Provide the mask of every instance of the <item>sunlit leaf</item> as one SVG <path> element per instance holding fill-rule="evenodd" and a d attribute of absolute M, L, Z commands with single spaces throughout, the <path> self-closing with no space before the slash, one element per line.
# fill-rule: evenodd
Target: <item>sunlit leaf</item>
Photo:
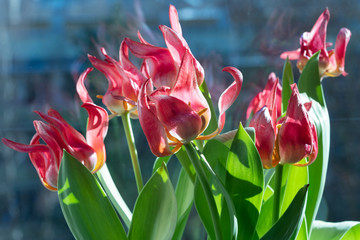
<path fill-rule="evenodd" d="M 251 239 L 255 234 L 255 229 L 258 219 L 263 197 L 264 184 L 263 169 L 261 160 L 259 154 L 253 141 L 242 126 L 240 123 L 238 131 L 232 143 L 228 157 L 226 168 L 227 172 L 226 179 L 226 187 L 234 203 L 238 224 L 238 239 Z"/>
<path fill-rule="evenodd" d="M 333 223 L 329 222 L 319 221 L 314 221 L 314 224 L 310 239 L 311 240 L 355 240 L 360 239 L 360 222 L 349 221 Z"/>
<path fill-rule="evenodd" d="M 77 160 L 65 151 L 64 152 L 60 168 L 58 180 L 58 195 L 62 211 L 68 225 L 73 234 L 76 239 L 87 239 L 91 240 L 102 239 L 127 239 L 124 229 L 115 211 L 93 175 Z"/>
<path fill-rule="evenodd" d="M 165 165 L 163 164 L 152 176 L 141 191 L 135 204 L 132 220 L 128 236 L 132 240 L 166 240 L 171 238 L 175 230 L 177 219 L 177 207 L 175 193 L 171 182 Z"/>

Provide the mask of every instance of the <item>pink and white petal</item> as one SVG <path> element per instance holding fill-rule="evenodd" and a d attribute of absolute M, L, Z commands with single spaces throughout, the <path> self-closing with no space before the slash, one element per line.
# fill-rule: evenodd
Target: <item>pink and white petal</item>
<path fill-rule="evenodd" d="M 349 29 L 345 28 L 341 28 L 337 36 L 336 42 L 335 45 L 335 57 L 337 68 L 345 77 L 346 73 L 344 70 L 345 60 L 346 49 L 349 41 L 351 37 L 351 32 Z"/>
<path fill-rule="evenodd" d="M 226 67 L 222 70 L 230 73 L 235 80 L 221 95 L 219 99 L 218 105 L 219 111 L 218 130 L 219 134 L 222 130 L 224 126 L 225 122 L 225 113 L 228 108 L 232 105 L 240 93 L 243 81 L 243 77 L 242 74 L 237 68 L 233 67 Z"/>
<path fill-rule="evenodd" d="M 139 89 L 141 85 L 141 84 L 145 82 L 146 79 L 139 69 L 129 60 L 128 50 L 128 46 L 126 45 L 125 41 L 122 41 L 120 48 L 119 53 L 120 62 L 127 75 L 130 79 L 131 80 L 135 82 L 138 87 Z"/>
<path fill-rule="evenodd" d="M 46 145 L 40 144 L 38 140 L 40 137 L 36 134 L 33 138 L 30 145 L 18 143 L 4 138 L 3 137 L 2 141 L 5 145 L 17 151 L 24 152 L 28 153 L 31 161 L 38 174 L 39 177 L 44 186 L 50 190 L 57 190 L 57 181 L 58 171 L 56 171 L 56 168 L 49 166 L 54 165 L 55 167 L 55 156 L 50 147 Z"/>
<path fill-rule="evenodd" d="M 165 41 L 166 44 L 175 62 L 178 66 L 180 66 L 184 55 L 186 51 L 188 51 L 193 59 L 196 73 L 197 81 L 199 86 L 201 85 L 204 79 L 204 70 L 200 63 L 198 62 L 191 52 L 191 51 L 185 39 L 179 34 L 171 28 L 167 27 L 168 26 L 161 25 L 159 27 L 163 34 Z"/>
<path fill-rule="evenodd" d="M 91 171 L 93 166 L 87 165 L 89 159 L 95 154 L 95 150 L 90 146 L 87 143 L 83 135 L 82 135 L 63 119 L 59 113 L 53 109 L 48 110 L 48 115 L 36 111 L 40 116 L 42 118 L 46 121 L 51 125 L 56 128 L 61 135 L 66 145 L 68 145 L 70 151 L 69 154 L 70 154 L 85 165 Z"/>
<path fill-rule="evenodd" d="M 88 74 L 89 73 L 94 69 L 92 68 L 87 68 L 80 76 L 77 82 L 76 87 L 77 92 L 80 98 L 83 103 L 89 102 L 93 102 L 93 101 L 89 95 L 84 83 Z"/>
<path fill-rule="evenodd" d="M 175 84 L 171 91 L 170 95 L 179 99 L 190 105 L 193 110 L 197 112 L 209 107 L 207 102 L 200 90 L 197 82 L 196 75 L 194 67 L 194 59 L 189 51 L 186 51 L 183 58 Z"/>
<path fill-rule="evenodd" d="M 140 90 L 138 102 L 138 112 L 140 124 L 143 130 L 146 137 L 151 150 L 153 154 L 159 157 L 171 155 L 172 153 L 169 146 L 167 137 L 166 132 L 162 124 L 157 117 L 151 110 L 148 102 L 148 98 L 147 93 L 151 85 L 151 81 L 149 78 L 142 86 Z"/>
<path fill-rule="evenodd" d="M 64 148 L 67 151 L 69 151 L 69 147 L 67 146 L 62 138 L 59 133 L 57 129 L 41 121 L 34 121 L 34 127 L 36 131 L 38 136 L 49 146 L 52 151 L 54 155 L 55 162 L 55 164 L 59 170 L 60 165 L 60 161 L 62 158 Z"/>
<path fill-rule="evenodd" d="M 326 49 L 326 35 L 328 22 L 330 18 L 330 13 L 327 7 L 322 14 L 319 17 L 310 32 L 309 35 L 310 42 L 307 44 L 309 44 L 309 48 L 314 51 L 314 53 L 320 50 Z"/>
<path fill-rule="evenodd" d="M 173 5 L 170 5 L 169 10 L 169 16 L 171 28 L 175 31 L 180 35 L 182 35 L 182 31 L 181 26 L 179 20 L 178 13 L 176 9 Z"/>
<path fill-rule="evenodd" d="M 293 51 L 289 51 L 283 52 L 280 56 L 280 58 L 285 59 L 289 58 L 287 59 L 292 60 L 298 60 L 300 57 L 300 48 L 298 49 Z"/>
<path fill-rule="evenodd" d="M 142 67 L 142 72 L 146 72 L 148 75 L 148 77 L 152 79 L 155 86 L 158 87 L 165 85 L 166 86 L 172 87 L 175 81 L 177 74 L 178 68 L 175 63 L 168 49 L 145 44 L 134 41 L 128 38 L 125 38 L 125 41 L 129 48 L 132 53 L 137 57 L 144 59 L 144 64 Z"/>
<path fill-rule="evenodd" d="M 94 168 L 90 171 L 95 172 L 102 167 L 106 160 L 106 154 L 104 140 L 108 130 L 108 123 L 109 119 L 106 110 L 94 104 L 90 103 L 86 103 L 81 106 L 87 110 L 89 116 L 88 120 L 88 124 L 86 134 L 86 140 L 89 145 L 95 150 L 97 156 L 96 163 L 90 163 Z M 88 159 L 91 161 L 94 159 Z"/>

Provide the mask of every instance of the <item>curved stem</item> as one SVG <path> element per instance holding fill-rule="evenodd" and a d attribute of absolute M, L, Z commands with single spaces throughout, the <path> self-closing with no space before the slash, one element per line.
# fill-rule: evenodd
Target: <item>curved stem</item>
<path fill-rule="evenodd" d="M 141 173 L 140 166 L 136 149 L 134 136 L 132 130 L 130 119 L 130 113 L 128 112 L 121 115 L 121 116 L 126 137 L 130 154 L 134 173 L 138 191 L 139 194 L 143 187 L 142 173 L 141 175 Z"/>
<path fill-rule="evenodd" d="M 123 199 L 116 186 L 107 167 L 106 162 L 103 166 L 96 174 L 100 183 L 104 190 L 114 207 L 121 217 L 128 228 L 130 228 L 131 218 L 132 218 L 132 214 L 130 210 Z"/>
<path fill-rule="evenodd" d="M 275 169 L 275 180 L 274 193 L 273 212 L 273 225 L 279 219 L 280 215 L 280 207 L 281 193 L 282 181 L 283 169 L 283 165 L 279 164 L 278 164 Z"/>
<path fill-rule="evenodd" d="M 192 143 L 185 143 L 184 146 L 191 162 L 193 165 L 196 172 L 198 178 L 205 194 L 210 209 L 211 217 L 213 222 L 216 238 L 217 240 L 221 240 L 223 239 L 220 226 L 220 221 L 215 201 L 212 193 L 211 188 L 207 179 L 206 174 L 202 166 L 201 165 L 200 160 L 195 149 L 194 148 L 191 144 Z"/>

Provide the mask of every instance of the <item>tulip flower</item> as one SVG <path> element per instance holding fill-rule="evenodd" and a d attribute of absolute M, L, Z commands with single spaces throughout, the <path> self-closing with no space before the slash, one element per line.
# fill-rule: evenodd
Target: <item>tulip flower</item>
<path fill-rule="evenodd" d="M 181 26 L 179 22 L 178 14 L 176 8 L 172 5 L 170 5 L 169 14 L 171 28 L 163 25 L 159 26 L 159 27 L 162 32 L 167 48 L 154 46 L 144 40 L 138 32 L 140 43 L 127 38 L 125 38 L 125 41 L 132 53 L 137 57 L 144 59 L 142 69 L 145 76 L 152 79 L 153 84 L 157 89 L 161 86 L 167 86 L 171 88 L 174 86 L 185 52 L 189 53 L 194 62 L 197 82 L 199 86 L 200 86 L 204 79 L 204 71 L 202 67 L 192 54 L 188 45 L 182 34 Z"/>
<path fill-rule="evenodd" d="M 269 99 L 271 99 L 270 95 L 271 95 L 274 85 L 276 85 L 276 101 L 275 105 L 277 113 L 277 117 L 281 115 L 281 98 L 282 88 L 275 74 L 274 72 L 270 73 L 268 77 L 268 81 L 263 91 L 259 93 L 254 97 L 250 103 L 246 113 L 246 118 L 249 119 L 250 115 L 255 113 L 259 111 L 266 103 Z"/>
<path fill-rule="evenodd" d="M 5 145 L 17 151 L 29 153 L 29 157 L 37 172 L 41 181 L 46 188 L 50 190 L 57 190 L 57 181 L 60 164 L 63 154 L 63 149 L 65 150 L 89 169 L 93 173 L 100 169 L 106 160 L 105 146 L 103 140 L 107 132 L 108 126 L 108 114 L 104 109 L 90 102 L 82 104 L 89 114 L 88 126 L 86 134 L 86 138 L 82 135 L 63 119 L 61 115 L 54 109 L 50 109 L 47 114 L 35 111 L 45 121 L 35 120 L 34 125 L 36 132 L 29 144 L 18 143 L 4 138 L 2 140 Z"/>
<path fill-rule="evenodd" d="M 106 60 L 101 60 L 88 54 L 88 57 L 93 66 L 103 73 L 106 77 L 109 83 L 108 88 L 104 96 L 99 96 L 102 100 L 105 106 L 115 115 L 120 115 L 126 112 L 130 112 L 130 116 L 133 118 L 137 118 L 137 100 L 140 87 L 146 79 L 142 74 L 130 61 L 128 55 L 128 48 L 125 42 L 123 41 L 120 47 L 119 55 L 121 60 L 117 61 L 108 56 L 104 48 L 100 49 Z M 92 71 L 92 68 L 88 68 L 79 78 L 77 85 L 77 90 L 79 95 L 83 102 L 88 101 L 87 97 L 92 101 L 85 87 L 84 83 L 88 73 Z"/>
<path fill-rule="evenodd" d="M 297 60 L 297 66 L 301 73 L 307 62 L 316 52 L 320 51 L 319 60 L 319 71 L 321 76 L 324 77 L 328 76 L 335 77 L 341 75 L 347 76 L 347 74 L 344 69 L 346 48 L 351 36 L 350 30 L 346 28 L 341 28 L 336 39 L 335 45 L 335 49 L 329 50 L 328 52 L 327 48 L 333 44 L 329 43 L 326 43 L 326 35 L 328 22 L 330 18 L 330 14 L 328 9 L 325 10 L 318 19 L 310 32 L 304 32 L 300 39 L 300 48 L 296 50 L 282 53 L 280 57 L 284 59 L 288 58 L 291 60 Z"/>
<path fill-rule="evenodd" d="M 234 102 L 240 91 L 242 83 L 242 75 L 240 71 L 232 67 L 223 68 L 234 77 L 235 81 L 224 91 L 219 100 L 219 107 L 220 115 L 218 123 L 218 129 L 212 134 L 205 136 L 199 136 L 207 127 L 211 117 L 208 103 L 200 91 L 198 83 L 194 59 L 189 51 L 185 52 L 177 77 L 172 87 L 164 86 L 158 88 L 154 90 L 153 82 L 150 78 L 145 82 L 140 91 L 138 103 L 139 120 L 153 154 L 157 156 L 165 156 L 170 155 L 178 150 L 183 144 L 195 139 L 208 139 L 214 137 L 223 129 L 225 121 L 225 112 Z M 174 146 L 173 150 L 169 146 Z"/>
<path fill-rule="evenodd" d="M 292 91 L 285 117 L 277 120 L 277 114 L 274 109 L 276 106 L 276 92 L 278 80 L 276 80 L 276 83 L 272 89 L 271 100 L 257 112 L 254 115 L 250 122 L 249 126 L 254 127 L 256 135 L 255 143 L 261 158 L 264 168 L 270 168 L 274 167 L 278 164 L 294 164 L 300 166 L 305 166 L 311 164 L 316 158 L 318 150 L 317 137 L 315 126 L 309 117 L 307 111 L 309 111 L 311 107 L 311 103 L 301 104 L 300 97 L 296 84 L 291 85 Z M 306 157 L 308 157 L 308 162 L 302 165 L 297 163 Z"/>

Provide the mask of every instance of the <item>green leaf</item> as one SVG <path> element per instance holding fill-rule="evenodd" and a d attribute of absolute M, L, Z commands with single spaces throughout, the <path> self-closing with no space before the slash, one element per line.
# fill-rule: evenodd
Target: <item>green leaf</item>
<path fill-rule="evenodd" d="M 165 164 L 162 165 L 152 176 L 146 184 L 140 193 L 134 207 L 133 216 L 128 236 L 130 240 L 160 240 L 171 239 L 175 229 L 177 220 L 177 207 L 175 193 L 168 174 Z"/>
<path fill-rule="evenodd" d="M 355 240 L 360 239 L 360 222 L 349 221 L 334 223 L 327 222 L 321 221 L 315 221 L 311 235 L 310 240 Z"/>
<path fill-rule="evenodd" d="M 289 60 L 287 58 L 286 60 L 283 68 L 282 81 L 282 113 L 286 112 L 288 104 L 292 91 L 290 85 L 294 83 L 294 78 L 291 64 Z"/>
<path fill-rule="evenodd" d="M 252 239 L 258 219 L 263 197 L 264 184 L 263 169 L 261 160 L 259 154 L 253 141 L 247 133 L 240 123 L 238 131 L 232 143 L 228 157 L 226 168 L 227 172 L 226 179 L 226 187 L 234 203 L 238 224 L 238 239 Z"/>
<path fill-rule="evenodd" d="M 206 143 L 203 152 L 203 156 L 206 158 L 203 158 L 203 165 L 206 171 L 209 181 L 212 185 L 212 188 L 216 204 L 221 217 L 221 227 L 224 239 L 231 239 L 237 235 L 237 226 L 235 226 L 235 216 L 236 212 L 231 198 L 224 185 L 226 178 L 226 167 L 227 156 L 230 150 L 226 145 L 216 140 L 211 140 Z"/>
<path fill-rule="evenodd" d="M 217 118 L 215 111 L 214 106 L 211 99 L 211 95 L 210 94 L 207 86 L 205 81 L 204 80 L 200 87 L 200 90 L 203 94 L 210 108 L 211 116 L 211 118 L 208 126 L 204 132 L 203 134 L 206 135 L 210 134 L 215 131 L 218 127 Z"/>
<path fill-rule="evenodd" d="M 290 239 L 292 235 L 296 230 L 301 220 L 306 200 L 306 196 L 308 187 L 308 184 L 299 190 L 289 207 L 275 224 L 260 240 L 274 240 L 272 239 L 281 240 L 286 240 Z"/>
<path fill-rule="evenodd" d="M 172 240 L 181 240 L 188 218 L 189 215 L 192 207 L 194 195 L 194 185 L 191 180 L 187 173 L 185 171 L 183 167 L 180 172 L 175 192 L 176 196 L 177 204 L 177 221 L 175 231 Z"/>
<path fill-rule="evenodd" d="M 308 234 L 306 220 L 303 213 L 303 218 L 302 223 L 298 232 L 295 231 L 293 235 L 290 240 L 307 240 L 309 239 Z"/>
<path fill-rule="evenodd" d="M 281 210 L 281 215 L 282 215 L 291 203 L 297 193 L 304 185 L 308 184 L 308 168 L 306 167 L 301 167 L 288 164 L 284 164 L 284 168 L 288 168 L 288 170 L 284 170 L 284 172 L 287 172 L 287 176 L 283 176 L 287 181 L 284 192 L 284 195 Z"/>
<path fill-rule="evenodd" d="M 88 170 L 85 166 L 65 151 L 61 162 L 58 179 L 58 195 L 60 204 L 63 214 L 70 229 L 76 239 L 87 239 L 91 240 L 102 239 L 127 239 L 124 229 L 115 211 L 105 195 L 96 179 Z"/>
<path fill-rule="evenodd" d="M 321 80 L 319 72 L 319 55 L 320 51 L 319 51 L 310 58 L 304 68 L 300 76 L 298 83 L 299 93 L 303 92 L 307 93 L 308 96 L 316 101 L 323 107 L 325 107 L 325 102 L 324 98 L 321 84 Z"/>
<path fill-rule="evenodd" d="M 287 182 L 285 186 L 284 195 L 281 210 L 281 214 L 280 216 L 284 213 L 291 203 L 297 193 L 304 185 L 308 184 L 308 167 L 302 167 L 294 166 L 289 164 L 285 164 L 284 167 L 289 169 L 285 172 L 288 172 L 288 176 L 286 176 Z M 300 230 L 301 225 L 299 224 L 293 236 L 296 237 L 298 233 Z M 303 216 L 302 216 L 300 220 L 302 223 Z"/>

